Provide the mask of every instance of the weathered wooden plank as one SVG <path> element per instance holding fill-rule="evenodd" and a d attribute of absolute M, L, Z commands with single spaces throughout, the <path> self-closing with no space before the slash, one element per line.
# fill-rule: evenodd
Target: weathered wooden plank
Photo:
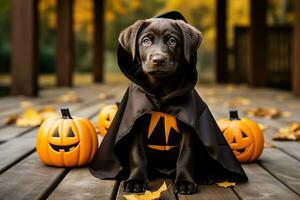
<path fill-rule="evenodd" d="M 231 188 L 225 188 L 219 187 L 216 185 L 199 185 L 198 188 L 199 189 L 198 193 L 191 195 L 178 195 L 179 199 L 180 200 L 199 200 L 197 199 L 206 200 L 216 200 L 214 199 L 223 200 L 221 199 L 226 200 L 228 199 L 233 200 L 237 200 L 239 199 L 236 195 L 232 190 Z"/>
<path fill-rule="evenodd" d="M 0 193 L 1 199 L 5 199 L 9 200 L 14 199 L 38 199 L 42 197 L 49 187 L 50 187 L 63 178 L 67 171 L 66 169 L 62 168 L 49 167 L 45 165 L 37 158 L 37 154 L 34 153 L 11 168 L 11 169 L 0 175 Z"/>
<path fill-rule="evenodd" d="M 56 54 L 56 64 L 57 86 L 72 86 L 73 82 L 74 55 L 73 27 L 73 0 L 57 0 L 57 31 Z"/>
<path fill-rule="evenodd" d="M 265 148 L 262 156 L 260 160 L 259 164 L 264 168 L 271 174 L 278 179 L 292 190 L 299 195 L 299 199 L 300 197 L 300 162 L 297 160 L 286 155 L 286 154 L 275 148 Z"/>
<path fill-rule="evenodd" d="M 299 196 L 292 191 L 280 182 L 266 171 L 258 165 L 254 163 L 250 164 L 244 164 L 243 167 L 249 179 L 247 183 L 237 185 L 233 189 L 241 199 L 254 200 L 262 199 L 264 200 L 268 199 L 272 200 L 291 199 L 299 199 Z"/>
<path fill-rule="evenodd" d="M 37 35 L 38 25 L 37 21 L 38 19 L 37 0 L 13 0 L 12 3 L 12 64 L 11 75 L 12 79 L 11 92 L 14 95 L 21 95 L 36 96 L 38 92 L 37 83 Z"/>
<path fill-rule="evenodd" d="M 58 200 L 73 199 L 113 199 L 113 194 L 117 189 L 118 185 L 117 181 L 109 180 L 101 180 L 94 177 L 90 174 L 87 168 L 79 168 L 77 169 L 72 169 L 58 186 L 50 195 L 48 199 Z"/>

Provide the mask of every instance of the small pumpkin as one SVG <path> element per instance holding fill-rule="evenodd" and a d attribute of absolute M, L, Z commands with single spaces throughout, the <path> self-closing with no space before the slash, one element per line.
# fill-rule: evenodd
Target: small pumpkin
<path fill-rule="evenodd" d="M 71 117 L 70 113 L 68 108 L 61 108 L 62 118 L 52 118 L 47 120 L 43 122 L 39 128 L 37 136 L 36 145 L 36 149 L 39 157 L 45 164 L 53 166 L 64 167 L 70 167 L 86 165 L 91 161 L 95 154 L 98 147 L 98 140 L 97 135 L 95 129 L 92 124 L 89 120 L 83 118 Z"/>
<path fill-rule="evenodd" d="M 111 104 L 113 105 L 108 105 L 102 108 L 99 113 L 98 116 L 98 121 L 97 126 L 98 124 L 100 134 L 104 137 L 115 116 L 118 108 L 118 105 L 116 104 Z"/>
<path fill-rule="evenodd" d="M 264 146 L 264 137 L 262 132 L 260 128 L 257 123 L 247 118 L 239 118 L 237 109 L 230 111 L 230 119 L 222 119 L 217 122 L 224 136 L 234 153 L 237 159 L 241 162 L 251 162 L 257 160 L 261 154 L 263 150 Z"/>

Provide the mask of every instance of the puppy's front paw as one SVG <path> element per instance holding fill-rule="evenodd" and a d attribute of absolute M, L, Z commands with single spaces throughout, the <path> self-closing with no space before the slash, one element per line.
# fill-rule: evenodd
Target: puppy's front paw
<path fill-rule="evenodd" d="M 181 194 L 186 195 L 193 194 L 197 192 L 197 185 L 193 184 L 195 183 L 187 182 L 181 182 L 179 183 L 175 183 L 174 188 L 174 193 L 177 194 Z"/>
<path fill-rule="evenodd" d="M 146 184 L 139 181 L 129 180 L 130 181 L 125 181 L 123 185 L 123 190 L 126 192 L 130 193 L 134 192 L 135 193 L 139 193 L 144 192 L 146 188 Z"/>

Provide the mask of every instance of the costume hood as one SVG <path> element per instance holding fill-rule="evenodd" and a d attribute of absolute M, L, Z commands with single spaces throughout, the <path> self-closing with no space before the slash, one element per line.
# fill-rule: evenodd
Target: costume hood
<path fill-rule="evenodd" d="M 131 54 L 127 51 L 119 43 L 117 56 L 118 60 L 118 64 L 120 69 L 125 76 L 134 83 L 139 86 L 149 94 L 153 95 L 149 88 L 143 83 L 143 79 L 145 79 L 145 76 L 141 69 L 142 69 L 142 64 L 140 60 L 138 54 L 133 60 Z M 177 89 L 173 92 L 162 98 L 162 100 L 169 100 L 176 97 L 180 96 L 192 90 L 197 82 L 197 72 L 196 68 L 197 60 L 197 52 L 193 52 L 189 60 L 190 61 L 184 60 L 183 65 L 179 70 L 182 75 L 181 83 L 179 84 Z M 176 11 L 172 11 L 152 17 L 151 19 L 161 18 L 177 20 L 181 20 L 187 23 L 185 19 L 180 13 Z M 200 45 L 202 38 L 200 34 L 200 40 L 199 45 Z M 143 27 L 141 26 L 138 32 L 139 33 Z"/>

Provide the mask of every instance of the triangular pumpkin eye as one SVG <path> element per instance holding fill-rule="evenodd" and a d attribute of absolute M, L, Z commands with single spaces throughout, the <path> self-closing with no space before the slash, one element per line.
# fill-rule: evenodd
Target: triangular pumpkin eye
<path fill-rule="evenodd" d="M 59 137 L 59 134 L 57 128 L 54 132 L 53 137 Z"/>
<path fill-rule="evenodd" d="M 242 130 L 242 136 L 243 138 L 248 137 Z"/>
<path fill-rule="evenodd" d="M 75 137 L 75 135 L 72 129 L 71 128 L 68 134 L 68 137 Z"/>

